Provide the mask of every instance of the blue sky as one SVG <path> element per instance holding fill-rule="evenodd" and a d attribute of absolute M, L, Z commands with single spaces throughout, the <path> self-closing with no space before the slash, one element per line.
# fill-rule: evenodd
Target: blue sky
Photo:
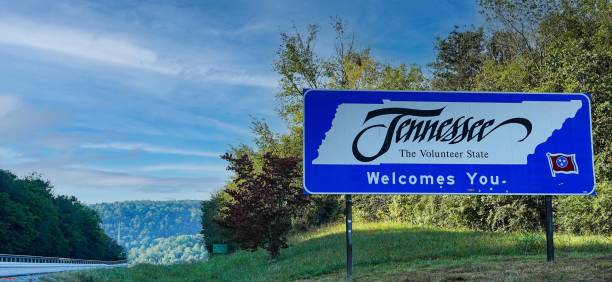
<path fill-rule="evenodd" d="M 56 193 L 74 195 L 86 203 L 144 199 L 153 200 L 206 199 L 226 181 L 228 174 L 219 155 L 231 145 L 243 143 L 252 144 L 248 126 L 253 117 L 266 119 L 274 130 L 282 132 L 285 125 L 276 117 L 274 100 L 278 77 L 271 67 L 280 42 L 278 33 L 291 30 L 294 24 L 302 30 L 308 24 L 320 24 L 321 31 L 316 48 L 323 56 L 331 56 L 334 36 L 329 26 L 331 16 L 343 18 L 355 34 L 357 46 L 372 48 L 373 54 L 381 62 L 425 65 L 433 60 L 435 38 L 447 35 L 454 26 L 479 25 L 483 21 L 473 0 L 445 1 L 104 1 L 6 1 L 0 11 L 0 166 L 22 176 L 36 171 L 54 184 Z"/>

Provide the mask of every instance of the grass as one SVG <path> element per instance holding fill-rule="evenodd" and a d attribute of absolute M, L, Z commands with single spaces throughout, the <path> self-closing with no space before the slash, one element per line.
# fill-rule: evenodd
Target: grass
<path fill-rule="evenodd" d="M 496 233 L 407 226 L 399 223 L 354 223 L 354 269 L 355 281 L 422 281 L 477 280 L 538 281 L 591 280 L 612 281 L 612 237 L 595 235 L 584 236 L 555 234 L 556 263 L 545 263 L 546 255 L 545 238 L 543 233 Z M 240 251 L 228 256 L 216 256 L 205 262 L 167 266 L 140 265 L 127 269 L 99 270 L 53 275 L 46 281 L 297 281 L 337 281 L 345 278 L 345 254 L 344 225 L 340 224 L 293 236 L 290 248 L 284 250 L 278 260 L 270 261 L 264 251 L 250 252 Z"/>

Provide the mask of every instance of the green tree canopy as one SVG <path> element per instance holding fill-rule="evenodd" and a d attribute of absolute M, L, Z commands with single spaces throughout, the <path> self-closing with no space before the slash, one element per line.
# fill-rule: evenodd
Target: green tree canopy
<path fill-rule="evenodd" d="M 105 260 L 114 260 L 123 259 L 123 250 L 103 232 L 100 226 L 100 220 L 96 212 L 79 202 L 75 197 L 55 196 L 51 184 L 35 174 L 21 179 L 6 170 L 0 170 L 0 253 L 62 257 L 82 259 Z"/>

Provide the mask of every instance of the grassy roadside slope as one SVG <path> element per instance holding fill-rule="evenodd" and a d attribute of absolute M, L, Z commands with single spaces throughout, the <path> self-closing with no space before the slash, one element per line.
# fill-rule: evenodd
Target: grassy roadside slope
<path fill-rule="evenodd" d="M 559 280 L 612 280 L 612 236 L 581 236 L 557 234 L 555 238 L 557 263 L 551 266 L 545 262 L 545 234 L 523 233 L 493 233 L 446 229 L 413 227 L 395 223 L 356 223 L 354 235 L 355 280 L 409 281 L 414 280 Z M 312 232 L 294 236 L 291 241 L 291 247 L 284 250 L 277 261 L 270 262 L 264 252 L 238 252 L 229 256 L 217 256 L 206 262 L 165 266 L 140 265 L 127 269 L 89 271 L 51 276 L 47 281 L 249 281 L 340 280 L 345 278 L 344 225 L 335 225 Z"/>

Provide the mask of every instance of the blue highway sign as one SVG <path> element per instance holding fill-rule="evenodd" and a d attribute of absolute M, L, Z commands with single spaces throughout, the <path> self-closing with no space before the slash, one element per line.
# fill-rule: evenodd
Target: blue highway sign
<path fill-rule="evenodd" d="M 535 195 L 595 195 L 595 185 L 591 128 L 590 98 L 584 94 L 440 92 L 322 90 L 306 90 L 304 94 L 304 189 L 308 194 L 460 194 Z"/>

